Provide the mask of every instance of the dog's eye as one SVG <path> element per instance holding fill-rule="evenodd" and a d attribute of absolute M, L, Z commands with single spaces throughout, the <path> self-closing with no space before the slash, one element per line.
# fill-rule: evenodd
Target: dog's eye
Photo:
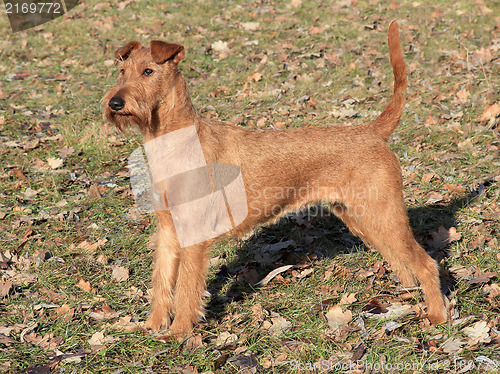
<path fill-rule="evenodd" d="M 125 71 L 123 68 L 121 69 L 120 70 L 120 74 L 123 75 Z"/>
<path fill-rule="evenodd" d="M 151 69 L 148 68 L 144 70 L 142 74 L 142 75 L 147 76 L 149 76 L 153 74 L 155 72 Z"/>

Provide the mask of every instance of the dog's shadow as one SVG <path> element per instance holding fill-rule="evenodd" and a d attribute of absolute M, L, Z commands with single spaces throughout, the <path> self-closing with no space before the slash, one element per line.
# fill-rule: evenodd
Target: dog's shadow
<path fill-rule="evenodd" d="M 259 287 L 254 285 L 256 276 L 261 279 L 272 270 L 283 265 L 307 265 L 315 258 L 334 257 L 340 254 L 357 252 L 364 247 L 362 240 L 351 234 L 343 222 L 318 204 L 312 211 L 303 211 L 296 215 L 284 218 L 272 225 L 260 228 L 249 239 L 238 241 L 236 255 L 232 261 L 220 266 L 214 277 L 209 280 L 207 288 L 211 296 L 206 307 L 206 321 L 221 321 L 226 314 L 227 307 L 232 302 L 248 298 L 253 292 L 259 292 Z M 444 203 L 440 202 L 419 207 L 409 208 L 408 213 L 411 227 L 417 239 L 434 259 L 439 263 L 445 262 L 448 255 L 446 248 L 435 250 L 425 244 L 430 238 L 430 232 L 435 231 L 441 226 L 448 229 L 457 225 L 456 212 L 471 204 L 493 181 L 489 180 L 480 184 L 478 188 L 472 189 L 467 194 Z M 442 275 L 442 288 L 445 296 L 457 288 L 455 278 Z M 272 248 L 285 247 L 274 252 L 270 261 L 268 254 L 259 255 L 259 248 Z M 289 246 L 277 244 L 287 242 L 294 243 Z"/>

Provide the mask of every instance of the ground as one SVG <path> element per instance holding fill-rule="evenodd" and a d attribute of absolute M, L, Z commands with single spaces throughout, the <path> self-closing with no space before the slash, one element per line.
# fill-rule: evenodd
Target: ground
<path fill-rule="evenodd" d="M 431 1 L 217 1 L 213 0 L 100 2 L 84 1 L 64 16 L 25 32 L 12 33 L 4 10 L 0 16 L 0 154 L 0 372 L 62 373 L 277 372 L 328 370 L 335 372 L 446 372 L 479 373 L 499 371 L 500 250 L 499 65 L 499 5 L 485 0 Z M 392 73 L 388 57 L 387 28 L 391 20 L 398 18 L 409 79 L 407 103 L 401 123 L 389 141 L 400 160 L 404 179 L 404 192 L 412 227 L 419 241 L 442 266 L 443 287 L 450 302 L 451 323 L 435 328 L 419 317 L 425 305 L 418 290 L 404 291 L 382 256 L 351 235 L 343 225 L 320 206 L 259 230 L 247 240 L 228 240 L 213 249 L 208 287 L 206 320 L 196 327 L 190 340 L 180 342 L 136 330 L 149 313 L 153 217 L 137 209 L 128 183 L 127 158 L 143 141 L 138 133 L 121 134 L 103 122 L 99 100 L 119 76 L 113 60 L 113 51 L 132 39 L 147 45 L 154 38 L 185 45 L 187 55 L 180 65 L 189 85 L 194 104 L 202 114 L 242 126 L 273 131 L 302 126 L 352 126 L 375 118 L 387 101 L 392 88 Z M 256 284 L 275 268 L 282 272 L 276 275 L 264 285 Z"/>

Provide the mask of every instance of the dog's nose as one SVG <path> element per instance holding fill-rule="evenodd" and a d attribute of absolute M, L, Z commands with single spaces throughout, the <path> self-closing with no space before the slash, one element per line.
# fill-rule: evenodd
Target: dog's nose
<path fill-rule="evenodd" d="M 123 99 L 119 97 L 114 97 L 112 98 L 111 98 L 108 104 L 110 108 L 114 110 L 115 111 L 120 111 L 125 105 L 125 103 Z"/>

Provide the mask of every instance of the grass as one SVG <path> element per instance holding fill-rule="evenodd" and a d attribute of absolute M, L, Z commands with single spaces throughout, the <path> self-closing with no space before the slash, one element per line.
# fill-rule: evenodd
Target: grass
<path fill-rule="evenodd" d="M 178 2 L 150 1 L 108 3 L 84 1 L 66 16 L 25 32 L 11 33 L 5 12 L 0 18 L 0 28 L 5 36 L 0 43 L 0 229 L 0 286 L 12 282 L 0 305 L 0 372 L 42 372 L 43 367 L 59 373 L 227 372 L 254 371 L 285 373 L 324 364 L 334 372 L 347 371 L 353 361 L 386 373 L 390 362 L 400 372 L 457 372 L 468 363 L 473 374 L 496 370 L 476 360 L 482 356 L 499 363 L 497 274 L 500 269 L 498 119 L 482 120 L 483 110 L 498 101 L 498 5 L 478 1 L 385 3 L 373 1 L 339 2 L 303 0 L 299 2 L 191 1 Z M 410 219 L 417 237 L 450 272 L 442 278 L 458 322 L 432 329 L 413 315 L 395 319 L 402 326 L 386 332 L 386 320 L 368 318 L 363 309 L 373 299 L 386 304 L 402 303 L 418 310 L 422 300 L 418 293 L 406 300 L 398 290 L 393 273 L 378 253 L 366 247 L 333 217 L 291 218 L 257 230 L 255 235 L 244 241 L 232 239 L 212 249 L 219 260 L 209 271 L 207 319 L 195 329 L 192 340 L 181 343 L 127 328 L 148 316 L 152 255 L 148 242 L 155 229 L 155 218 L 135 212 L 126 168 L 128 155 L 143 142 L 138 134 L 121 135 L 103 123 L 99 101 L 118 76 L 112 60 L 114 50 L 132 39 L 147 45 L 154 38 L 184 44 L 187 54 L 181 65 L 196 107 L 203 113 L 242 126 L 267 128 L 358 124 L 375 117 L 389 97 L 392 83 L 385 29 L 393 18 L 399 20 L 410 83 L 405 113 L 390 143 L 400 158 Z M 354 293 L 357 300 L 342 307 L 354 316 L 345 329 L 334 335 L 324 316 L 345 295 Z M 455 227 L 462 237 L 443 248 L 433 248 L 431 238 L 440 226 Z M 252 286 L 255 271 L 259 279 L 281 264 L 296 264 L 262 288 Z M 262 247 L 291 239 L 294 244 L 277 252 L 269 264 L 261 262 Z M 466 328 L 478 329 L 480 321 L 488 322 L 487 337 L 474 343 Z M 118 283 L 111 274 L 116 266 L 129 269 L 129 278 Z M 227 42 L 230 50 L 225 58 L 210 46 L 220 40 Z M 358 117 L 335 117 L 330 113 L 351 107 Z M 237 340 L 230 344 L 216 344 L 224 333 L 236 334 Z M 100 332 L 104 333 L 101 348 L 88 342 Z M 280 321 L 279 316 L 291 323 L 290 328 L 268 328 Z M 444 349 L 449 342 L 463 341 L 462 349 Z M 53 170 L 49 158 L 61 159 L 64 163 Z M 255 30 L 244 29 L 245 22 L 259 22 Z M 429 204 L 431 194 L 441 195 L 441 200 Z M 255 71 L 262 75 L 261 80 L 250 79 Z M 104 314 L 108 308 L 120 316 Z"/>

